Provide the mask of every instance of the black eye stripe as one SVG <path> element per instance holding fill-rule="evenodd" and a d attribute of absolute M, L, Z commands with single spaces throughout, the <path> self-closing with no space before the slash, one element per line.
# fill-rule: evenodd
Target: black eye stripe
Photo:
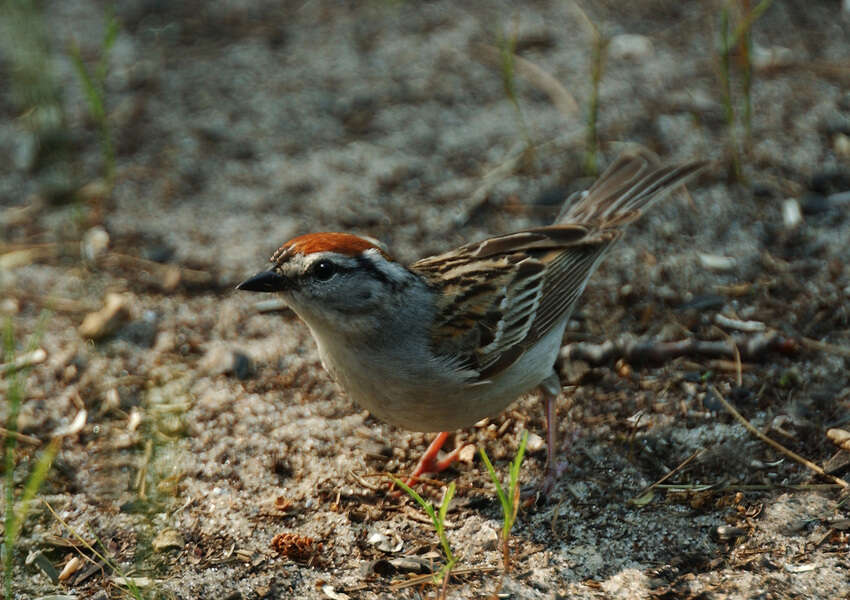
<path fill-rule="evenodd" d="M 368 258 L 360 256 L 351 257 L 356 263 L 356 265 L 338 263 L 327 258 L 320 259 L 312 263 L 304 274 L 305 277 L 325 281 L 337 274 L 344 274 L 359 270 L 367 273 L 375 279 L 385 284 L 390 284 L 392 283 L 386 274 L 382 271 Z"/>

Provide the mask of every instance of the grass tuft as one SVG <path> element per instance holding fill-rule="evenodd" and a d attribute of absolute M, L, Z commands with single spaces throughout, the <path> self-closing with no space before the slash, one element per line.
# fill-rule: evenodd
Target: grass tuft
<path fill-rule="evenodd" d="M 108 558 L 108 553 L 104 545 L 99 539 L 95 538 L 97 543 L 103 551 L 102 553 L 97 550 L 61 517 L 56 512 L 50 504 L 45 500 L 44 503 L 48 510 L 61 525 L 70 532 L 73 537 L 84 547 L 112 570 L 118 574 L 122 581 L 127 587 L 128 591 L 135 600 L 143 600 L 142 594 L 137 584 L 122 571 L 115 562 Z"/>
<path fill-rule="evenodd" d="M 479 452 L 493 482 L 503 510 L 503 523 L 500 538 L 504 568 L 506 572 L 510 572 L 510 551 L 509 547 L 510 533 L 518 515 L 519 505 L 519 474 L 528 439 L 528 432 L 524 431 L 517 453 L 510 465 L 507 491 L 502 487 L 497 474 L 484 448 L 479 448 Z"/>
<path fill-rule="evenodd" d="M 115 166 L 115 153 L 112 133 L 106 108 L 105 93 L 105 85 L 110 53 L 115 42 L 120 28 L 119 22 L 113 14 L 109 14 L 106 23 L 99 58 L 92 71 L 83 60 L 79 45 L 75 42 L 71 45 L 70 54 L 88 104 L 90 114 L 98 127 L 105 174 L 107 181 L 112 182 Z"/>
<path fill-rule="evenodd" d="M 499 41 L 499 49 L 500 63 L 503 85 L 505 93 L 515 110 L 519 127 L 526 143 L 527 152 L 533 153 L 534 144 L 525 120 L 518 98 L 516 80 L 516 47 L 518 36 L 518 24 L 515 18 L 513 31 L 511 35 L 501 34 Z"/>
<path fill-rule="evenodd" d="M 411 497 L 415 500 L 428 515 L 432 521 L 446 559 L 446 563 L 434 576 L 434 582 L 438 584 L 441 582 L 445 585 L 452 569 L 458 560 L 453 553 L 445 531 L 445 520 L 448 508 L 455 492 L 455 483 L 451 482 L 446 489 L 439 508 L 435 509 L 434 505 L 425 499 L 414 490 L 396 477 L 392 477 L 393 481 Z"/>
<path fill-rule="evenodd" d="M 8 380 L 6 396 L 8 411 L 4 449 L 5 495 L 3 559 L 5 598 L 11 598 L 12 574 L 16 543 L 29 511 L 30 504 L 47 476 L 51 465 L 61 445 L 61 438 L 56 436 L 40 454 L 31 473 L 27 478 L 17 503 L 15 497 L 15 453 L 17 444 L 18 419 L 24 394 L 21 378 L 25 379 L 30 369 L 27 365 L 20 369 L 9 369 L 5 376 Z M 7 364 L 14 364 L 16 355 L 15 332 L 10 316 L 6 322 L 3 338 L 4 359 Z M 32 336 L 28 345 L 30 352 L 37 348 L 40 336 L 41 324 L 37 333 Z"/>
<path fill-rule="evenodd" d="M 754 24 L 772 4 L 773 0 L 761 0 L 753 9 L 750 0 L 729 0 L 723 4 L 720 13 L 718 48 L 718 75 L 728 132 L 728 146 L 735 178 L 739 180 L 743 180 L 742 154 L 750 148 L 752 141 L 752 89 L 753 79 L 752 56 L 752 28 Z M 736 91 L 734 70 L 738 73 L 740 92 Z M 740 100 L 735 99 L 739 92 L 741 96 Z M 738 21 L 733 28 L 732 20 Z M 743 134 L 738 132 L 743 127 Z M 742 107 L 736 108 L 739 103 Z"/>

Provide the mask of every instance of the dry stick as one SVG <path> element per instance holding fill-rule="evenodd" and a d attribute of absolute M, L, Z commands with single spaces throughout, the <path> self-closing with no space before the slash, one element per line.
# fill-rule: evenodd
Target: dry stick
<path fill-rule="evenodd" d="M 395 591 L 404 589 L 432 581 L 432 574 L 415 575 L 404 581 L 390 584 L 390 588 Z M 450 573 L 454 576 L 460 577 L 468 575 L 483 574 L 491 573 L 497 570 L 495 567 L 470 567 L 454 570 Z"/>
<path fill-rule="evenodd" d="M 710 388 L 729 413 L 733 415 L 745 428 L 758 438 L 778 451 L 820 475 L 830 480 L 839 485 L 846 490 L 850 485 L 843 479 L 827 473 L 819 466 L 805 458 L 795 453 L 762 433 L 745 419 L 720 393 L 714 385 Z"/>
<path fill-rule="evenodd" d="M 6 435 L 9 435 L 18 441 L 27 443 L 32 445 L 39 446 L 42 444 L 41 440 L 37 438 L 1 427 L 0 428 L 0 439 L 4 439 Z"/>
<path fill-rule="evenodd" d="M 692 454 L 676 467 L 656 481 L 645 488 L 631 500 L 633 501 L 641 497 L 651 490 L 655 488 L 677 473 L 706 451 L 706 449 L 702 448 Z"/>
<path fill-rule="evenodd" d="M 109 560 L 94 548 L 92 544 L 88 543 L 83 537 L 63 519 L 56 512 L 47 500 L 42 499 L 42 501 L 57 521 L 71 533 L 71 535 L 77 539 L 79 543 L 93 554 L 99 559 L 109 565 L 112 566 Z M 74 545 L 74 547 L 83 558 L 95 564 L 95 561 L 80 551 Z"/>
<path fill-rule="evenodd" d="M 569 117 L 580 109 L 573 95 L 557 79 L 533 62 L 515 55 L 513 59 L 516 74 L 525 79 L 532 85 L 547 94 L 559 112 L 565 117 Z M 474 47 L 474 51 L 486 62 L 497 67 L 501 65 L 502 57 L 499 49 L 491 45 L 485 44 L 479 44 Z"/>
<path fill-rule="evenodd" d="M 716 329 L 723 335 L 732 347 L 734 354 L 734 363 L 736 375 L 736 383 L 739 388 L 743 386 L 742 377 L 742 372 L 743 368 L 742 364 L 741 353 L 735 340 L 729 333 L 717 327 Z"/>
<path fill-rule="evenodd" d="M 8 374 L 28 368 L 41 363 L 45 361 L 47 356 L 46 351 L 42 348 L 36 348 L 36 349 L 18 357 L 12 361 L 0 364 L 0 375 L 4 376 Z"/>
<path fill-rule="evenodd" d="M 804 337 L 800 339 L 801 343 L 807 348 L 841 356 L 848 358 L 850 358 L 850 348 L 845 347 L 823 342 L 809 338 Z"/>

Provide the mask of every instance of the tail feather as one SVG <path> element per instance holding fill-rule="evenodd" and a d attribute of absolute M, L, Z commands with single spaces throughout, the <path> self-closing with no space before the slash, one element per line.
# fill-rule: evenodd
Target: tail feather
<path fill-rule="evenodd" d="M 685 182 L 705 166 L 706 162 L 694 162 L 678 165 L 658 167 L 656 158 L 647 151 L 622 153 L 587 191 L 575 194 L 568 199 L 555 223 L 576 223 L 592 225 L 604 229 L 622 226 L 638 218 L 649 205 Z"/>

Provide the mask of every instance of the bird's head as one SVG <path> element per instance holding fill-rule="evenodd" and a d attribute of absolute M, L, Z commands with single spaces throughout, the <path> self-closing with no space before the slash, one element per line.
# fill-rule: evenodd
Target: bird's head
<path fill-rule="evenodd" d="M 412 275 L 407 269 L 392 259 L 383 247 L 373 240 L 345 233 L 323 232 L 298 236 L 283 244 L 271 257 L 272 268 L 262 272 L 239 284 L 236 289 L 247 291 L 280 293 L 292 309 L 312 327 L 337 329 L 342 334 L 348 327 L 361 327 L 363 318 L 372 318 L 389 308 L 400 286 L 404 286 Z"/>

